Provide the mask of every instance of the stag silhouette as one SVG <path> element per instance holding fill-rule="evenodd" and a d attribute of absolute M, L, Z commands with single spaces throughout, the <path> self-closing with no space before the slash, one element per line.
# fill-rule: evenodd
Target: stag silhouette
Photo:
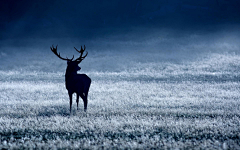
<path fill-rule="evenodd" d="M 86 48 L 84 44 L 84 50 L 81 45 L 81 50 L 78 50 L 74 47 L 76 51 L 80 53 L 80 57 L 79 57 L 73 61 L 74 56 L 74 54 L 72 59 L 64 58 L 63 58 L 59 55 L 61 54 L 57 52 L 57 45 L 55 49 L 53 45 L 50 47 L 51 51 L 58 57 L 63 60 L 66 60 L 67 62 L 67 67 L 65 75 L 65 84 L 66 88 L 68 91 L 68 93 L 70 101 L 70 112 L 71 114 L 72 104 L 72 97 L 73 93 L 76 93 L 77 97 L 76 95 L 77 111 L 78 109 L 79 100 L 79 96 L 83 99 L 84 105 L 84 111 L 88 110 L 87 109 L 88 98 L 87 100 L 88 95 L 89 87 L 90 89 L 91 79 L 85 74 L 77 74 L 77 70 L 78 72 L 81 68 L 77 65 L 88 55 L 88 51 L 85 56 L 82 56 Z"/>

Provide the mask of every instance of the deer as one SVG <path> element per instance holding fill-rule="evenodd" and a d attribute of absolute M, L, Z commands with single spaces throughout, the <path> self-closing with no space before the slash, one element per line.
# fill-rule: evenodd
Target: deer
<path fill-rule="evenodd" d="M 87 100 L 89 90 L 91 83 L 91 79 L 85 74 L 77 74 L 77 70 L 78 72 L 81 68 L 78 66 L 81 62 L 81 61 L 85 59 L 85 58 L 88 54 L 88 51 L 83 57 L 83 54 L 86 48 L 84 44 L 84 48 L 83 49 L 81 45 L 81 50 L 78 50 L 78 49 L 74 47 L 74 48 L 80 55 L 81 56 L 74 60 L 74 54 L 72 58 L 73 59 L 64 58 L 59 55 L 61 54 L 57 52 L 57 48 L 58 44 L 55 48 L 52 44 L 52 47 L 50 47 L 51 51 L 59 58 L 63 60 L 67 61 L 67 66 L 65 74 L 65 86 L 68 92 L 69 97 L 70 101 L 70 113 L 71 115 L 72 105 L 72 96 L 75 92 L 76 93 L 76 97 L 77 109 L 78 110 L 79 101 L 79 97 L 81 97 L 84 103 L 84 111 L 86 112 L 87 109 L 88 99 Z"/>

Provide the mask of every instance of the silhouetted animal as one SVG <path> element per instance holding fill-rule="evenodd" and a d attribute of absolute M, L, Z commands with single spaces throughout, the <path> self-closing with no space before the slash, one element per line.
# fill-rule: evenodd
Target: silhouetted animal
<path fill-rule="evenodd" d="M 88 95 L 89 87 L 90 89 L 91 79 L 85 74 L 77 74 L 77 71 L 81 69 L 78 65 L 87 55 L 89 53 L 87 52 L 85 56 L 82 56 L 86 48 L 84 44 L 84 50 L 81 45 L 81 49 L 80 51 L 75 48 L 75 50 L 81 54 L 79 58 L 78 58 L 73 61 L 74 55 L 72 59 L 64 58 L 61 57 L 60 54 L 57 53 L 57 45 L 55 49 L 54 46 L 50 47 L 51 51 L 57 56 L 61 59 L 67 61 L 67 67 L 65 75 L 65 84 L 66 88 L 68 91 L 70 102 L 70 112 L 71 114 L 72 104 L 72 94 L 75 93 L 77 94 L 76 103 L 77 101 L 77 110 L 78 108 L 79 100 L 79 96 L 83 99 L 84 105 L 84 111 L 88 110 L 87 109 L 88 98 L 87 100 Z"/>

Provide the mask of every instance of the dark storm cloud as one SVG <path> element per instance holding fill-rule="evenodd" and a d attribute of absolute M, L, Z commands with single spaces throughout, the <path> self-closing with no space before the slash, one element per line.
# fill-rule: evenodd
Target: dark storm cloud
<path fill-rule="evenodd" d="M 32 37 L 48 38 L 71 37 L 81 38 L 84 37 L 89 38 L 111 33 L 112 32 L 126 32 L 129 28 L 140 27 L 155 27 L 159 28 L 163 27 L 188 29 L 194 27 L 204 28 L 209 25 L 225 23 L 239 23 L 240 11 L 239 12 L 240 4 L 239 0 L 202 0 L 198 1 L 186 0 L 172 0 L 168 1 L 162 0 L 130 0 L 116 0 L 112 1 L 102 0 L 81 1 L 77 0 L 68 1 L 62 0 L 43 1 L 39 0 L 32 1 L 28 0 L 17 1 L 11 0 L 1 0 L 0 5 L 1 11 L 0 15 L 1 21 L 0 27 L 1 33 L 0 38 L 3 39 L 13 38 Z"/>

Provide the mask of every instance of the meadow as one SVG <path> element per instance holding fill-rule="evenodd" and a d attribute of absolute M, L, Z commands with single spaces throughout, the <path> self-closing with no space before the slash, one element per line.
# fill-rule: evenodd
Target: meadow
<path fill-rule="evenodd" d="M 0 85 L 0 149 L 11 149 L 35 148 L 52 149 L 161 149 L 240 149 L 240 87 L 239 83 L 240 73 L 240 65 L 239 46 L 235 41 L 231 42 L 216 41 L 211 44 L 206 41 L 195 43 L 189 40 L 193 38 L 198 39 L 203 37 L 194 36 L 177 41 L 174 46 L 162 46 L 166 51 L 155 51 L 159 43 L 173 43 L 172 39 L 167 39 L 158 38 L 157 45 L 155 39 L 143 44 L 147 46 L 155 44 L 155 49 L 144 50 L 145 47 L 139 50 L 134 50 L 133 47 L 142 47 L 143 45 L 132 42 L 117 43 L 122 46 L 116 51 L 111 50 L 116 43 L 104 43 L 110 47 L 104 51 L 89 51 L 89 56 L 81 63 L 82 70 L 78 73 L 85 73 L 93 80 L 90 88 L 88 108 L 87 112 L 83 112 L 83 102 L 80 100 L 80 109 L 76 110 L 76 102 L 73 100 L 73 113 L 69 114 L 69 101 L 67 92 L 65 88 L 64 73 L 67 64 L 54 56 L 49 49 L 34 53 L 30 51 L 15 53 L 10 61 L 11 52 L 7 49 L 2 49 L 1 56 Z M 187 39 L 187 43 L 181 43 Z M 174 50 L 179 48 L 181 51 Z"/>

